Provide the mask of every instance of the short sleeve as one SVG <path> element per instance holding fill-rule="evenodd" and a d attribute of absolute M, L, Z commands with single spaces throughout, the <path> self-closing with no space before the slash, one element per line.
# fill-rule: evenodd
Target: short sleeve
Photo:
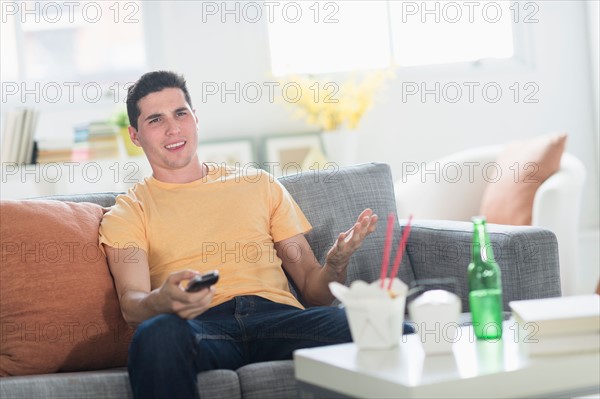
<path fill-rule="evenodd" d="M 270 224 L 271 234 L 274 242 L 278 242 L 287 239 L 296 235 L 308 232 L 313 228 L 300 208 L 292 197 L 282 184 L 276 179 L 270 176 L 269 182 L 271 195 L 270 202 L 271 213 L 270 216 L 271 223 Z"/>
<path fill-rule="evenodd" d="M 148 244 L 144 218 L 143 209 L 139 201 L 135 200 L 125 193 L 117 197 L 115 203 L 108 212 L 104 214 L 99 231 L 99 244 L 104 244 L 111 247 L 119 249 L 130 247 L 135 247 L 143 250 L 148 254 Z"/>

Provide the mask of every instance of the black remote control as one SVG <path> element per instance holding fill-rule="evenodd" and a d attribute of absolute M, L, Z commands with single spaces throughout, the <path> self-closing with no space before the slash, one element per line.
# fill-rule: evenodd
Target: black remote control
<path fill-rule="evenodd" d="M 219 274 L 217 270 L 206 273 L 200 276 L 197 276 L 190 280 L 186 288 L 186 292 L 196 292 L 215 284 L 219 278 Z"/>

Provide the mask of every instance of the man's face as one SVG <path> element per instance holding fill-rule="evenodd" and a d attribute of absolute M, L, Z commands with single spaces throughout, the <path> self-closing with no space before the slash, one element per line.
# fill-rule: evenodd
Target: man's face
<path fill-rule="evenodd" d="M 197 132 L 197 126 L 198 120 L 194 112 L 186 101 L 182 90 L 177 88 L 168 88 L 149 94 L 137 102 L 141 113 L 138 119 L 138 129 L 131 127 L 129 129 L 130 137 L 135 144 L 142 147 L 153 169 L 158 168 L 165 171 L 184 168 L 195 158 L 198 141 Z"/>

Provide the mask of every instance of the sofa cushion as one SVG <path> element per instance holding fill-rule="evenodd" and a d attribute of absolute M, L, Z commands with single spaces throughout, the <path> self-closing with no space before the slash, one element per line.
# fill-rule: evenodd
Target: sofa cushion
<path fill-rule="evenodd" d="M 98 246 L 98 229 L 104 210 L 97 204 L 31 200 L 33 201 L 0 201 L 1 234 L 0 301 L 1 348 L 0 353 L 0 375 L 16 375 L 49 373 L 59 371 L 90 370 L 126 365 L 127 351 L 132 332 L 123 320 L 106 259 Z"/>
<path fill-rule="evenodd" d="M 271 399 L 298 398 L 297 384 L 295 378 L 293 361 L 289 360 L 277 361 L 264 362 L 247 365 L 238 369 L 237 372 L 240 383 L 242 397 L 245 399 Z"/>
<path fill-rule="evenodd" d="M 211 370 L 198 373 L 198 380 L 197 382 L 200 398 L 229 398 L 234 399 L 242 397 L 238 375 L 236 371 L 221 369 L 219 370 Z"/>
<path fill-rule="evenodd" d="M 559 170 L 561 157 L 564 151 L 567 134 L 561 133 L 510 143 L 498 156 L 496 163 L 501 175 L 497 177 L 491 176 L 484 192 L 480 210 L 480 214 L 484 215 L 489 223 L 494 223 L 512 225 L 531 225 L 532 213 L 534 197 L 537 190 L 546 179 Z"/>
<path fill-rule="evenodd" d="M 118 398 L 125 399 L 133 397 L 131 391 L 127 370 L 123 368 L 95 371 L 71 372 L 2 378 L 0 380 L 0 398 L 17 398 L 40 399 L 52 398 L 73 399 Z"/>
<path fill-rule="evenodd" d="M 107 370 L 48 374 L 32 376 L 9 377 L 0 379 L 0 398 L 19 398 L 38 399 L 55 398 L 90 399 L 103 398 L 128 399 L 133 397 L 126 368 Z M 227 370 L 213 370 L 199 373 L 197 382 L 201 398 L 220 398 L 237 399 L 241 397 L 239 380 L 235 371 Z"/>
<path fill-rule="evenodd" d="M 370 208 L 380 217 L 376 231 L 366 238 L 361 247 L 351 258 L 347 274 L 347 285 L 356 280 L 371 282 L 379 278 L 386 231 L 385 225 L 389 212 L 396 212 L 396 208 L 391 171 L 389 165 L 372 163 L 346 167 L 335 170 L 312 171 L 280 178 L 280 180 L 296 201 L 314 228 L 307 235 L 307 239 L 320 263 L 324 264 L 326 254 L 340 233 L 352 227 L 360 213 L 366 208 Z M 414 274 L 408 258 L 405 254 L 399 272 L 399 277 L 409 285 L 414 281 Z M 396 248 L 402 231 L 396 221 L 394 233 L 394 244 L 390 262 L 394 261 Z M 398 215 L 404 217 L 409 215 Z"/>

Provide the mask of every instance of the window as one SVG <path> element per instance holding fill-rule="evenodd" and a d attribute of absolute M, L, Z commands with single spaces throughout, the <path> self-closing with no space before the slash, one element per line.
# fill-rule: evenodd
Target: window
<path fill-rule="evenodd" d="M 146 63 L 144 51 L 140 1 L 117 2 L 105 1 L 58 2 L 48 1 L 22 1 L 2 4 L 2 81 L 14 80 L 29 81 L 92 81 L 102 83 L 133 77 L 143 70 Z"/>
<path fill-rule="evenodd" d="M 398 65 L 403 66 L 475 61 L 486 58 L 510 58 L 513 54 L 512 26 L 508 1 L 462 2 L 438 1 L 429 2 L 390 2 L 391 33 L 394 45 L 393 49 L 394 59 Z"/>
<path fill-rule="evenodd" d="M 294 73 L 313 73 L 378 68 L 387 67 L 390 62 L 389 51 L 390 47 L 387 20 L 387 5 L 385 1 L 369 1 L 301 2 L 287 1 L 281 3 L 281 12 L 273 12 L 273 19 L 269 24 L 269 35 L 273 73 L 278 76 Z"/>
<path fill-rule="evenodd" d="M 387 67 L 391 65 L 407 66 L 475 61 L 486 58 L 511 58 L 514 52 L 513 45 L 511 2 L 507 1 L 458 2 L 447 0 L 431 1 L 363 1 L 301 2 L 301 19 L 284 11 L 285 5 L 269 24 L 269 35 L 271 50 L 272 71 L 277 76 L 295 73 L 323 73 Z M 298 2 L 286 2 L 296 6 L 287 9 L 298 8 Z"/>

